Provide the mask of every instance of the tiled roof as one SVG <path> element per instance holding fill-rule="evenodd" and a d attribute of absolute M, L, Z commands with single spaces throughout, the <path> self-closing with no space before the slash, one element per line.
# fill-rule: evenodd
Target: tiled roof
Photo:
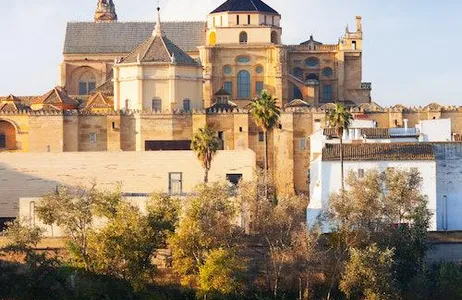
<path fill-rule="evenodd" d="M 345 161 L 395 161 L 418 160 L 435 160 L 434 146 L 429 143 L 375 143 L 373 144 L 343 144 L 343 156 Z M 323 150 L 322 157 L 323 161 L 340 161 L 340 144 L 326 144 Z"/>
<path fill-rule="evenodd" d="M 74 99 L 68 96 L 66 92 L 61 88 L 59 87 L 55 87 L 55 88 L 43 95 L 35 99 L 32 104 L 40 104 L 54 106 L 57 104 L 63 105 L 76 106 L 77 106 L 78 102 Z"/>
<path fill-rule="evenodd" d="M 199 66 L 199 63 L 193 59 L 187 54 L 177 46 L 173 43 L 165 36 L 156 36 L 158 35 L 150 37 L 130 53 L 127 57 L 123 59 L 122 63 L 135 63 L 139 60 L 141 62 L 153 62 L 172 63 L 188 65 Z"/>
<path fill-rule="evenodd" d="M 90 96 L 85 104 L 85 109 L 100 108 L 106 108 L 110 109 L 113 108 L 113 101 L 112 97 L 104 95 L 100 92 Z"/>
<path fill-rule="evenodd" d="M 129 53 L 144 41 L 151 36 L 155 26 L 155 22 L 127 22 L 105 23 L 83 22 L 72 22 L 67 24 L 66 35 L 63 54 L 93 54 L 116 53 Z M 162 28 L 165 33 L 178 47 L 187 52 L 193 52 L 198 51 L 196 47 L 204 45 L 206 40 L 205 33 L 206 27 L 204 22 L 191 22 L 162 22 Z"/>
<path fill-rule="evenodd" d="M 300 107 L 310 107 L 312 106 L 308 103 L 300 99 L 295 99 L 293 100 L 287 104 L 286 105 L 285 107 L 289 108 Z"/>
<path fill-rule="evenodd" d="M 222 87 L 222 88 L 213 95 L 217 96 L 231 96 L 231 94 Z"/>
<path fill-rule="evenodd" d="M 90 94 L 94 94 L 101 93 L 104 95 L 109 96 L 113 96 L 114 94 L 114 87 L 113 78 L 112 78 L 104 82 L 95 88 Z"/>
<path fill-rule="evenodd" d="M 228 12 L 264 12 L 269 13 L 278 14 L 278 12 L 260 0 L 228 0 L 211 13 Z"/>

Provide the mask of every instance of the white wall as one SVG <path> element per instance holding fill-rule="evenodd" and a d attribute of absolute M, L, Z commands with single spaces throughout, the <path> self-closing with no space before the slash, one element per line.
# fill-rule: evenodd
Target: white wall
<path fill-rule="evenodd" d="M 183 193 L 190 193 L 196 185 L 202 182 L 204 173 L 203 168 L 192 151 L 162 151 L 158 152 L 112 152 L 46 153 L 0 153 L 0 217 L 16 217 L 18 213 L 18 198 L 39 197 L 54 190 L 58 184 L 71 186 L 88 185 L 94 180 L 103 188 L 112 188 L 115 183 L 122 182 L 122 191 L 126 193 L 140 193 L 149 194 L 153 192 L 168 192 L 169 184 L 169 172 L 183 172 Z M 226 179 L 226 174 L 243 174 L 243 180 L 249 180 L 253 178 L 256 162 L 255 153 L 249 149 L 245 151 L 219 151 L 213 160 L 209 176 L 209 181 L 220 181 Z"/>
<path fill-rule="evenodd" d="M 423 120 L 419 122 L 416 126 L 420 131 L 421 134 L 420 139 L 421 142 L 443 142 L 452 141 L 451 119 L 436 119 L 434 120 Z"/>
<path fill-rule="evenodd" d="M 383 171 L 390 167 L 397 169 L 403 169 L 418 168 L 423 179 L 422 188 L 422 193 L 428 197 L 428 208 L 434 215 L 431 221 L 430 230 L 436 230 L 436 211 L 437 207 L 436 198 L 436 161 L 372 161 L 368 162 L 362 161 L 347 161 L 344 163 L 345 173 L 345 177 L 351 171 L 357 172 L 359 168 L 365 171 L 377 169 Z M 328 207 L 328 201 L 331 194 L 337 192 L 341 189 L 340 162 L 322 161 L 319 157 L 314 166 L 311 170 L 310 175 L 312 179 L 310 196 L 310 203 L 308 207 L 308 220 L 309 224 L 313 224 L 317 216 Z"/>

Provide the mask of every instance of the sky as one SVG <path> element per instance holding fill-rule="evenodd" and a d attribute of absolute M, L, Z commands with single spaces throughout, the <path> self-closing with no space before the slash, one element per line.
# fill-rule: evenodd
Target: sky
<path fill-rule="evenodd" d="M 312 33 L 315 39 L 326 44 L 336 43 L 348 24 L 351 31 L 355 28 L 355 15 L 363 16 L 364 43 L 363 48 L 363 82 L 373 82 L 372 99 L 383 106 L 390 106 L 398 103 L 413 106 L 423 106 L 432 102 L 437 102 L 444 105 L 462 105 L 462 96 L 456 87 L 462 84 L 462 40 L 459 35 L 462 28 L 462 1 L 458 0 L 385 0 L 265 0 L 282 15 L 283 44 L 298 44 L 308 39 Z M 0 0 L 0 54 L 2 61 L 0 68 L 0 95 L 14 94 L 18 96 L 41 95 L 57 84 L 67 21 L 92 21 L 97 0 L 30 0 L 12 1 Z M 170 21 L 181 20 L 205 20 L 207 15 L 225 0 L 160 0 L 162 19 Z M 157 0 L 115 0 L 119 21 L 155 21 Z"/>

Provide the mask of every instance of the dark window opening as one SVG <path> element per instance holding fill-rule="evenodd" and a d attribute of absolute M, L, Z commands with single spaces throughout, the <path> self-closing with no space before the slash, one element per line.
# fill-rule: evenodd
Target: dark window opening
<path fill-rule="evenodd" d="M 252 16 L 248 15 L 248 22 L 247 22 L 249 26 L 251 23 L 251 17 Z"/>
<path fill-rule="evenodd" d="M 260 142 L 264 142 L 264 132 L 259 132 L 258 135 L 258 141 Z"/>
<path fill-rule="evenodd" d="M 154 98 L 153 100 L 152 98 L 152 111 L 161 111 L 162 109 L 162 100 L 158 98 Z"/>
<path fill-rule="evenodd" d="M 115 122 L 112 122 L 112 129 L 115 129 Z"/>
<path fill-rule="evenodd" d="M 4 134 L 0 134 L 0 149 L 5 149 L 6 147 L 6 136 Z"/>
<path fill-rule="evenodd" d="M 311 73 L 309 74 L 307 74 L 305 78 L 305 80 L 318 80 L 319 82 L 319 76 L 317 74 Z"/>
<path fill-rule="evenodd" d="M 224 134 L 224 132 L 222 131 L 218 131 L 218 138 L 219 140 L 223 140 Z"/>
<path fill-rule="evenodd" d="M 239 42 L 242 43 L 247 43 L 248 41 L 248 36 L 246 32 L 241 32 L 239 36 Z"/>
<path fill-rule="evenodd" d="M 226 180 L 233 185 L 238 185 L 242 179 L 243 175 L 241 174 L 226 174 Z"/>
<path fill-rule="evenodd" d="M 237 25 L 241 24 L 240 23 L 240 17 L 238 14 L 236 20 Z"/>
<path fill-rule="evenodd" d="M 352 49 L 355 50 L 357 49 L 357 45 L 356 41 L 353 41 L 352 44 Z"/>
<path fill-rule="evenodd" d="M 243 132 L 243 127 L 239 127 L 239 132 Z"/>
<path fill-rule="evenodd" d="M 169 194 L 174 195 L 181 195 L 182 193 L 182 173 L 178 172 L 174 172 L 176 173 L 169 173 Z"/>
<path fill-rule="evenodd" d="M 191 142 L 190 140 L 175 140 L 173 141 L 145 141 L 145 151 L 185 151 L 190 150 Z"/>

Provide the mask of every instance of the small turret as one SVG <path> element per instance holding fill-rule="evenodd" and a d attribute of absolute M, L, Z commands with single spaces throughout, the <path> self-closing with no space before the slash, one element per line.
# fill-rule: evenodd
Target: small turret
<path fill-rule="evenodd" d="M 113 4 L 113 0 L 98 0 L 98 2 L 97 7 L 95 12 L 94 21 L 97 23 L 102 23 L 117 22 L 117 16 L 114 3 Z"/>

